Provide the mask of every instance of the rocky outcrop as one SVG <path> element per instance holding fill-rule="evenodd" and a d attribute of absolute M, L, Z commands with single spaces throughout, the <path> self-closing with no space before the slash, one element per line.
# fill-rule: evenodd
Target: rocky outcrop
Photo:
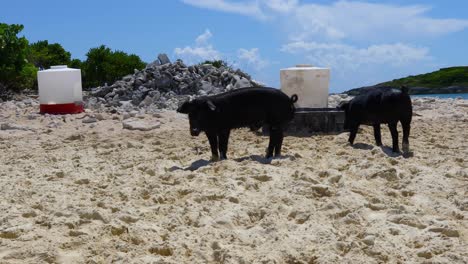
<path fill-rule="evenodd" d="M 464 86 L 450 86 L 446 87 L 437 88 L 417 87 L 409 87 L 409 94 L 414 95 L 423 95 L 428 94 L 426 95 L 435 94 L 449 94 L 468 93 L 468 87 Z M 386 86 L 376 85 L 374 86 L 362 87 L 349 90 L 350 91 L 346 91 L 343 93 L 352 96 L 356 96 L 361 94 L 366 93 L 370 90 L 381 87 L 385 87 Z M 399 88 L 397 85 L 395 88 Z"/>
<path fill-rule="evenodd" d="M 120 80 L 109 86 L 98 87 L 92 90 L 89 95 L 87 107 L 92 108 L 97 108 L 101 105 L 119 108 L 123 107 L 137 109 L 135 108 L 156 109 L 169 109 L 173 110 L 177 108 L 180 102 L 189 98 L 199 96 L 216 94 L 238 88 L 254 86 L 262 86 L 260 83 L 253 81 L 249 75 L 239 70 L 234 70 L 229 67 L 216 67 L 210 64 L 206 64 L 187 66 L 180 59 L 172 64 L 166 54 L 160 54 L 157 60 L 149 64 L 141 71 L 135 70 L 134 74 L 125 76 Z"/>
<path fill-rule="evenodd" d="M 11 91 L 7 90 L 7 87 L 3 84 L 0 81 L 0 102 L 4 101 L 11 100 L 13 96 L 13 93 Z"/>

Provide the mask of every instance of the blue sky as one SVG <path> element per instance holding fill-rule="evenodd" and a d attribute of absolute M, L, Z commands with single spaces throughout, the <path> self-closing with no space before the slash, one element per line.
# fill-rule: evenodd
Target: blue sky
<path fill-rule="evenodd" d="M 468 41 L 468 0 L 436 1 L 414 1 L 410 0 L 360 1 L 254 0 L 189 0 L 91 1 L 87 0 L 75 1 L 33 0 L 27 1 L 3 1 L 0 11 L 0 22 L 24 24 L 25 28 L 22 33 L 32 42 L 45 39 L 62 44 L 76 58 L 84 59 L 89 48 L 105 44 L 111 48 L 137 54 L 147 62 L 153 61 L 159 53 L 166 53 L 173 59 L 181 58 L 188 63 L 195 63 L 207 59 L 223 59 L 251 74 L 255 79 L 274 87 L 279 87 L 279 69 L 304 63 L 331 68 L 331 92 L 336 92 L 406 76 L 427 72 L 454 65 L 467 65 L 468 59 L 467 45 Z"/>

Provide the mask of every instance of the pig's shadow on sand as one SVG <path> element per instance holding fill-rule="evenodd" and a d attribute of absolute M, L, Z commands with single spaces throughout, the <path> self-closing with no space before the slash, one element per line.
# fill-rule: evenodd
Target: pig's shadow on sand
<path fill-rule="evenodd" d="M 257 155 L 250 155 L 250 156 L 234 159 L 233 160 L 237 162 L 241 162 L 243 161 L 250 160 L 263 164 L 271 164 L 272 160 L 274 159 L 278 160 L 279 159 L 289 159 L 294 160 L 295 158 L 294 157 L 289 155 L 272 158 L 267 159 L 263 156 Z M 178 170 L 190 171 L 194 171 L 206 166 L 207 166 L 214 162 L 207 160 L 202 159 L 195 161 L 189 166 L 185 168 L 182 168 L 178 166 L 173 166 L 168 170 L 172 172 Z"/>
<path fill-rule="evenodd" d="M 388 156 L 393 158 L 398 157 L 402 155 L 402 153 L 398 152 L 393 152 L 392 148 L 390 147 L 384 146 L 382 146 L 380 147 L 383 152 L 384 153 Z"/>
<path fill-rule="evenodd" d="M 194 171 L 199 169 L 200 168 L 207 166 L 213 162 L 207 160 L 201 159 L 196 161 L 195 161 L 188 167 L 183 170 L 185 170 Z"/>
<path fill-rule="evenodd" d="M 411 151 L 407 153 L 403 152 L 399 152 L 397 153 L 393 152 L 392 148 L 387 146 L 382 146 L 381 148 L 384 153 L 388 156 L 393 158 L 402 156 L 404 158 L 408 158 L 413 157 L 414 154 Z"/>
<path fill-rule="evenodd" d="M 362 143 L 356 143 L 351 146 L 355 149 L 367 150 L 371 150 L 375 147 L 373 146 L 368 144 Z"/>
<path fill-rule="evenodd" d="M 256 155 L 250 155 L 250 156 L 234 159 L 237 162 L 242 162 L 246 160 L 250 160 L 263 164 L 271 164 L 272 160 L 290 159 L 292 160 L 296 159 L 294 157 L 289 155 L 276 157 L 272 158 L 265 158 L 264 156 Z"/>
<path fill-rule="evenodd" d="M 212 161 L 204 160 L 205 159 L 202 159 L 195 161 L 189 166 L 185 168 L 182 168 L 178 166 L 174 166 L 169 169 L 169 171 L 183 170 L 186 171 L 195 171 L 203 167 L 205 167 L 213 163 Z M 250 156 L 236 159 L 232 159 L 237 162 L 241 162 L 247 160 L 251 160 L 264 164 L 270 164 L 272 160 L 273 159 L 267 159 L 259 155 L 252 155 Z"/>
<path fill-rule="evenodd" d="M 393 152 L 392 148 L 387 146 L 382 146 L 380 147 L 383 153 L 390 157 L 394 158 L 402 156 L 402 157 L 407 158 L 413 157 L 413 152 L 405 153 L 399 152 L 397 153 Z M 355 149 L 368 150 L 372 150 L 374 147 L 375 146 L 364 143 L 357 143 L 352 146 Z"/>
<path fill-rule="evenodd" d="M 234 159 L 233 160 L 237 162 L 242 162 L 247 160 L 251 160 L 263 164 L 271 164 L 273 159 L 290 159 L 294 161 L 295 157 L 289 155 L 272 158 L 267 159 L 263 156 L 259 155 L 250 155 L 250 156 Z M 189 166 L 185 168 L 182 168 L 178 166 L 174 166 L 169 169 L 169 171 L 183 170 L 186 171 L 194 171 L 209 165 L 214 162 L 202 159 L 201 159 L 196 161 L 195 161 Z M 397 153 L 393 152 L 391 147 L 385 146 L 380 147 L 384 154 L 390 157 L 396 158 L 401 156 L 405 158 L 413 157 L 413 152 L 405 153 L 400 153 L 402 152 Z M 374 146 L 368 144 L 362 143 L 357 143 L 352 146 L 356 149 L 369 150 L 373 150 Z"/>
<path fill-rule="evenodd" d="M 408 158 L 413 157 L 413 152 L 406 153 L 400 152 L 393 152 L 392 147 L 382 146 L 380 148 L 385 155 L 386 155 L 393 158 L 399 157 Z M 353 145 L 353 148 L 356 149 L 371 150 L 375 148 L 373 147 L 375 146 L 364 143 L 357 143 Z"/>
<path fill-rule="evenodd" d="M 191 165 L 186 168 L 182 168 L 178 166 L 173 166 L 168 170 L 172 172 L 178 170 L 193 171 L 197 170 L 202 167 L 208 166 L 211 162 L 207 160 L 201 159 L 200 160 L 194 161 Z"/>
<path fill-rule="evenodd" d="M 242 162 L 247 160 L 251 160 L 262 164 L 270 164 L 272 160 L 272 158 L 268 159 L 263 156 L 257 155 L 251 155 L 247 157 L 245 157 L 234 159 L 237 162 Z"/>

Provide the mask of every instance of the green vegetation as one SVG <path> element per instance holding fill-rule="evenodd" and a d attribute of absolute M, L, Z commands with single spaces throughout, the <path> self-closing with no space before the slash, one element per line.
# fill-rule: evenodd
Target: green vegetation
<path fill-rule="evenodd" d="M 27 58 L 29 62 L 33 64 L 38 68 L 47 69 L 51 67 L 49 66 L 56 65 L 69 65 L 71 61 L 71 54 L 64 49 L 59 43 L 49 44 L 47 40 L 42 40 L 44 41 L 39 41 L 35 43 L 30 44 Z"/>
<path fill-rule="evenodd" d="M 464 93 L 468 93 L 468 66 L 444 68 L 434 72 L 398 79 L 368 87 L 357 88 L 345 92 L 346 94 L 353 95 L 358 95 L 364 91 L 377 87 L 397 87 L 406 86 L 410 88 L 409 91 L 410 94 L 441 94 Z"/>
<path fill-rule="evenodd" d="M 87 60 L 81 63 L 81 67 L 84 77 L 84 87 L 94 87 L 102 85 L 105 83 L 112 83 L 126 75 L 134 72 L 134 69 L 143 69 L 146 65 L 137 55 L 131 54 L 129 55 L 122 51 L 111 51 L 111 49 L 103 45 L 99 47 L 90 49 L 86 56 L 87 56 Z M 78 62 L 74 61 L 77 65 L 75 66 L 79 66 Z"/>
<path fill-rule="evenodd" d="M 405 85 L 409 87 L 441 88 L 452 86 L 464 86 L 468 87 L 468 67 L 452 67 L 448 68 L 444 68 L 434 72 L 398 79 L 388 82 L 382 83 L 375 86 L 394 86 L 398 87 L 402 85 Z"/>
<path fill-rule="evenodd" d="M 86 55 L 86 60 L 72 59 L 71 53 L 67 51 L 58 43 L 51 44 L 46 40 L 39 41 L 31 44 L 25 37 L 18 37 L 18 34 L 25 28 L 21 25 L 0 23 L 0 88 L 15 91 L 19 91 L 23 89 L 37 89 L 37 71 L 40 69 L 47 69 L 54 65 L 67 65 L 71 68 L 78 68 L 82 70 L 83 88 L 89 88 L 103 85 L 106 83 L 112 83 L 124 76 L 133 73 L 135 69 L 142 69 L 147 65 L 137 55 L 131 54 L 130 55 L 122 51 L 113 51 L 109 48 L 103 45 L 95 48 L 91 48 Z"/>
<path fill-rule="evenodd" d="M 9 90 L 19 90 L 30 87 L 33 85 L 36 79 L 36 72 L 34 69 L 34 65 L 30 64 L 26 59 L 28 51 L 28 40 L 24 37 L 18 37 L 17 35 L 25 28 L 21 25 L 14 24 L 10 25 L 4 23 L 0 23 L 0 82 Z"/>
<path fill-rule="evenodd" d="M 87 59 L 83 62 L 78 59 L 71 59 L 71 53 L 66 51 L 59 43 L 49 44 L 47 40 L 43 40 L 30 45 L 28 53 L 28 61 L 34 64 L 37 68 L 44 69 L 48 69 L 54 65 L 67 65 L 71 68 L 78 68 L 82 70 L 83 83 L 83 87 L 94 87 L 114 82 L 123 76 L 128 74 L 133 73 L 134 69 L 142 69 L 146 65 L 138 56 L 133 54 L 129 55 L 121 51 L 113 51 L 109 48 L 103 45 L 96 48 L 91 48 L 86 55 Z"/>
<path fill-rule="evenodd" d="M 214 60 L 210 61 L 210 60 L 203 61 L 205 62 L 200 63 L 200 65 L 204 64 L 208 64 L 212 65 L 217 68 L 226 67 L 224 68 L 232 69 L 232 68 L 226 61 L 220 60 Z"/>
<path fill-rule="evenodd" d="M 82 69 L 84 64 L 83 63 L 81 60 L 77 59 L 72 59 L 69 65 L 67 66 L 71 68 Z"/>

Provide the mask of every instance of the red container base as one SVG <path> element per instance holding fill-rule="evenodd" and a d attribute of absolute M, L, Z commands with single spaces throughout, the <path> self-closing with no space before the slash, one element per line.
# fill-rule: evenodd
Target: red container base
<path fill-rule="evenodd" d="M 79 104 L 75 103 L 72 103 L 68 104 L 41 104 L 40 107 L 40 113 L 43 114 L 76 114 L 84 112 L 84 109 L 83 104 L 79 103 Z"/>

